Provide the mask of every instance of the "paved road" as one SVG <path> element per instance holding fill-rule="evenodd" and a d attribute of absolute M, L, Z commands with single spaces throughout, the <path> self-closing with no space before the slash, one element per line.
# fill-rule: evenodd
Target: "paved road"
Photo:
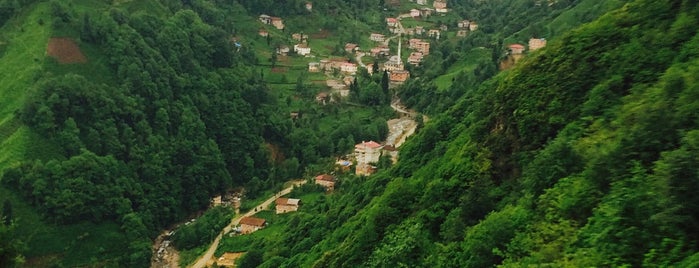
<path fill-rule="evenodd" d="M 277 193 L 259 205 L 254 209 L 242 215 L 239 215 L 232 219 L 231 223 L 224 228 L 218 235 L 204 255 L 199 258 L 194 264 L 188 267 L 197 268 L 201 268 L 206 267 L 207 262 L 213 257 L 223 235 L 224 235 L 231 231 L 235 226 L 239 224 L 240 220 L 244 217 L 248 217 L 253 215 L 260 211 L 265 209 L 273 202 L 278 198 L 291 192 L 295 186 L 301 185 L 307 182 L 305 180 L 297 180 L 299 181 L 294 181 L 292 186 L 288 187 Z"/>

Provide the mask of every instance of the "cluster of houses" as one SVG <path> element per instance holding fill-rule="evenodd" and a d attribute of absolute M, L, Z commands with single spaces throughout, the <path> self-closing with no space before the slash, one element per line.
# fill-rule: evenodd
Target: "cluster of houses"
<path fill-rule="evenodd" d="M 283 18 L 270 16 L 265 14 L 261 14 L 258 19 L 264 24 L 272 25 L 273 26 L 277 29 L 282 31 L 285 27 L 282 19 Z"/>
<path fill-rule="evenodd" d="M 446 0 L 434 0 L 432 5 L 434 9 L 437 13 L 446 13 L 448 12 Z M 410 2 L 415 2 L 419 5 L 428 5 L 428 0 L 410 0 Z M 411 9 L 411 15 L 413 14 Z"/>
<path fill-rule="evenodd" d="M 547 42 L 546 39 L 542 38 L 531 38 L 528 43 L 529 50 L 531 51 L 535 51 L 542 48 L 546 46 Z M 526 49 L 524 45 L 516 43 L 508 45 L 508 48 L 511 55 L 519 55 L 523 54 Z"/>

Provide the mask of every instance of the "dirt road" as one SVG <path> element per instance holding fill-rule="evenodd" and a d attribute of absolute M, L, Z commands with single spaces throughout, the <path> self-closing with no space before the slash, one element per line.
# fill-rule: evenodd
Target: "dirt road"
<path fill-rule="evenodd" d="M 260 211 L 265 209 L 273 202 L 278 198 L 291 192 L 295 186 L 298 186 L 306 183 L 306 180 L 300 180 L 296 181 L 293 181 L 291 186 L 282 190 L 263 202 L 257 206 L 252 210 L 242 215 L 239 215 L 232 219 L 231 223 L 224 228 L 218 235 L 204 255 L 197 259 L 197 261 L 192 265 L 187 267 L 197 268 L 201 268 L 206 267 L 206 262 L 213 257 L 223 235 L 229 233 L 235 226 L 239 224 L 240 220 L 244 217 L 248 217 L 253 215 Z"/>

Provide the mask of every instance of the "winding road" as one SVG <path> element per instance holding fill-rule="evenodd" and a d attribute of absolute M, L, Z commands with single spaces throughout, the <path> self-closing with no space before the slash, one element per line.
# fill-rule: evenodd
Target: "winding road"
<path fill-rule="evenodd" d="M 273 202 L 278 198 L 291 192 L 293 189 L 295 187 L 306 183 L 306 180 L 298 180 L 292 182 L 292 185 L 275 194 L 274 195 L 257 206 L 252 210 L 242 215 L 239 215 L 233 218 L 230 224 L 225 227 L 224 228 L 215 239 L 210 246 L 203 256 L 199 257 L 196 262 L 192 265 L 187 267 L 196 268 L 201 268 L 206 267 L 208 261 L 213 257 L 216 250 L 223 236 L 231 231 L 235 226 L 239 224 L 240 220 L 244 217 L 248 217 L 254 215 L 260 211 L 265 209 Z"/>

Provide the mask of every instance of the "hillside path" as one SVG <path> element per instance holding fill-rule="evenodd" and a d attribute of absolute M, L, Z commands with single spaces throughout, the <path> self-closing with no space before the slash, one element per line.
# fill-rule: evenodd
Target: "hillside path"
<path fill-rule="evenodd" d="M 263 210 L 267 207 L 278 198 L 291 192 L 295 186 L 298 186 L 306 183 L 306 180 L 298 180 L 292 182 L 292 185 L 275 194 L 257 206 L 253 209 L 242 215 L 238 215 L 232 219 L 230 224 L 225 227 L 214 240 L 209 248 L 204 255 L 198 258 L 196 262 L 192 265 L 187 267 L 196 268 L 202 268 L 206 267 L 208 261 L 213 257 L 216 250 L 223 236 L 232 230 L 235 226 L 239 224 L 240 220 L 244 217 L 248 217 L 254 215 L 259 212 Z"/>

